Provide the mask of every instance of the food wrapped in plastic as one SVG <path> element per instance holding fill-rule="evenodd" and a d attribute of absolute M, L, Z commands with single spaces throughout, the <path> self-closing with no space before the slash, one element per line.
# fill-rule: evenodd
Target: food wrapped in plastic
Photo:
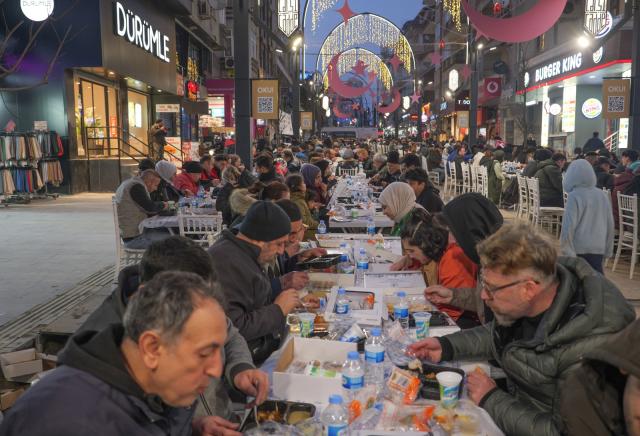
<path fill-rule="evenodd" d="M 439 406 L 435 410 L 433 415 L 434 429 L 434 435 L 441 436 L 503 436 L 503 433 L 484 410 L 476 406 L 468 400 L 460 400 L 455 408 L 451 409 L 446 409 Z"/>
<path fill-rule="evenodd" d="M 245 435 L 254 436 L 266 436 L 270 435 L 287 436 L 305 436 L 296 427 L 292 426 L 284 425 L 273 422 L 264 422 L 266 423 L 261 423 L 259 427 L 256 427 L 244 433 Z"/>
<path fill-rule="evenodd" d="M 296 424 L 295 427 L 299 434 L 303 436 L 323 436 L 324 432 L 323 426 L 321 421 L 317 418 L 311 418 Z"/>
<path fill-rule="evenodd" d="M 413 341 L 397 320 L 393 322 L 386 322 L 383 327 L 384 331 L 383 342 L 386 354 L 389 360 L 398 366 L 409 366 L 407 365 L 416 358 L 407 354 L 408 346 L 413 343 Z"/>

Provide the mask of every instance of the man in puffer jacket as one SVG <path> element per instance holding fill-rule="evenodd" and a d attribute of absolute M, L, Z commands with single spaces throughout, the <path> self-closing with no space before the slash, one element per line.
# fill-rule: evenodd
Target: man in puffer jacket
<path fill-rule="evenodd" d="M 555 153 L 551 159 L 541 162 L 535 175 L 539 182 L 539 188 L 540 206 L 545 207 L 564 207 L 562 180 L 562 170 L 566 162 L 566 157 L 561 153 Z"/>
<path fill-rule="evenodd" d="M 559 385 L 585 354 L 604 344 L 612 334 L 622 330 L 635 319 L 635 313 L 615 285 L 589 267 L 584 260 L 577 258 L 558 258 L 555 242 L 527 224 L 513 224 L 505 226 L 477 246 L 483 270 L 481 297 L 494 313 L 494 321 L 479 327 L 438 338 L 429 338 L 411 345 L 408 352 L 434 362 L 457 360 L 493 360 L 503 369 L 507 378 L 507 390 L 501 390 L 484 371 L 476 370 L 468 375 L 467 382 L 469 396 L 474 403 L 485 409 L 505 434 L 512 435 L 550 436 L 560 435 L 562 423 L 558 408 L 560 393 Z"/>
<path fill-rule="evenodd" d="M 627 434 L 631 436 L 640 435 L 640 346 L 640 320 L 637 320 L 624 330 L 612 337 L 603 345 L 587 353 L 579 367 L 572 371 L 561 387 L 561 394 L 559 408 L 564 419 L 565 433 L 571 436 L 614 436 Z"/>

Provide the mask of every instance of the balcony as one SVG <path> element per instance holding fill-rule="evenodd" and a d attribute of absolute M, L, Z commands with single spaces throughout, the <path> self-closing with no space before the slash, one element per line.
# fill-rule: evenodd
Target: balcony
<path fill-rule="evenodd" d="M 178 15 L 190 14 L 192 9 L 192 0 L 165 0 L 164 5 L 162 5 L 172 12 Z"/>

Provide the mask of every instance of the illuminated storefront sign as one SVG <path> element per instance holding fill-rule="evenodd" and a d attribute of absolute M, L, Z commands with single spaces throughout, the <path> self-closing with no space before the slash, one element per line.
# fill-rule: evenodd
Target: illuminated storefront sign
<path fill-rule="evenodd" d="M 545 81 L 570 72 L 580 69 L 582 66 L 582 53 L 577 53 L 536 69 L 535 72 L 535 82 Z"/>
<path fill-rule="evenodd" d="M 152 54 L 166 63 L 170 62 L 169 52 L 170 38 L 162 33 L 146 20 L 123 6 L 121 2 L 114 2 L 114 9 L 115 18 L 114 23 L 114 31 L 118 36 L 123 38 L 142 49 Z"/>
<path fill-rule="evenodd" d="M 599 99 L 593 98 L 589 98 L 583 103 L 582 108 L 582 113 L 585 117 L 589 119 L 593 119 L 599 116 L 602 112 L 602 104 Z"/>
<path fill-rule="evenodd" d="M 278 28 L 289 38 L 299 26 L 299 0 L 278 0 Z"/>
<path fill-rule="evenodd" d="M 54 0 L 20 0 L 20 6 L 23 14 L 30 20 L 39 22 L 45 20 L 53 13 L 54 5 Z"/>

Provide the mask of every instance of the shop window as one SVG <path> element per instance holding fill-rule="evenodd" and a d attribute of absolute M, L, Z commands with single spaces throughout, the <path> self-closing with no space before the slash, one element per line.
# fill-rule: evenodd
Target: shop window
<path fill-rule="evenodd" d="M 148 113 L 148 96 L 144 94 L 128 90 L 128 118 L 129 124 L 128 128 L 129 136 L 129 144 L 127 153 L 134 156 L 146 156 L 148 153 L 148 145 L 149 140 L 148 135 L 149 122 Z"/>
<path fill-rule="evenodd" d="M 119 125 L 117 113 L 117 92 L 114 88 L 86 80 L 76 80 L 74 88 L 76 138 L 78 146 L 78 157 L 88 155 L 94 157 L 103 157 L 118 156 L 118 142 L 117 138 Z"/>

